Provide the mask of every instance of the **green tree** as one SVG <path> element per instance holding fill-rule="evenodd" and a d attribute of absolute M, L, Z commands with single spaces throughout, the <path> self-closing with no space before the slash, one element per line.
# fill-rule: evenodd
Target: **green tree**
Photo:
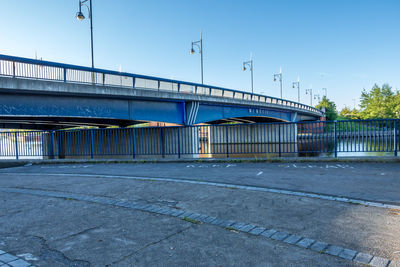
<path fill-rule="evenodd" d="M 331 121 L 337 119 L 338 115 L 336 108 L 336 104 L 325 96 L 324 95 L 322 99 L 315 107 L 322 110 L 323 108 L 325 109 L 326 119 Z"/>
<path fill-rule="evenodd" d="M 345 106 L 340 112 L 338 118 L 338 120 L 350 120 L 359 119 L 361 118 L 360 111 L 356 109 L 350 109 L 349 107 Z"/>
<path fill-rule="evenodd" d="M 364 89 L 361 96 L 360 106 L 361 108 L 361 119 L 373 119 L 396 118 L 396 110 L 400 108 L 398 107 L 399 101 L 398 92 L 394 93 L 391 87 L 387 84 L 383 84 L 382 88 L 375 84 L 372 89 L 368 92 Z"/>

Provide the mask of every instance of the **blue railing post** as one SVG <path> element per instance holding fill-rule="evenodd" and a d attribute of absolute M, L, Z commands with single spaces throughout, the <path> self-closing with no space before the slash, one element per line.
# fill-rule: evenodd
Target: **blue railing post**
<path fill-rule="evenodd" d="M 19 159 L 18 146 L 18 132 L 15 132 L 15 145 L 16 157 L 17 161 Z"/>
<path fill-rule="evenodd" d="M 55 133 L 53 130 L 51 133 L 51 159 L 55 159 Z"/>
<path fill-rule="evenodd" d="M 65 83 L 67 80 L 67 69 L 65 68 L 63 68 L 63 77 L 65 79 L 63 79 Z"/>
<path fill-rule="evenodd" d="M 398 130 L 397 126 L 398 120 L 394 120 L 394 156 L 397 157 L 398 153 L 397 148 L 398 144 L 397 143 L 397 128 Z"/>
<path fill-rule="evenodd" d="M 175 128 L 178 130 L 177 136 L 178 138 L 178 145 L 177 143 L 178 147 L 178 158 L 181 158 L 180 147 L 180 127 Z"/>
<path fill-rule="evenodd" d="M 90 139 L 91 143 L 91 157 L 93 160 L 94 156 L 94 140 L 93 133 L 93 129 L 90 129 L 90 135 L 91 141 Z"/>
<path fill-rule="evenodd" d="M 335 159 L 337 156 L 337 121 L 334 121 L 334 149 Z"/>
<path fill-rule="evenodd" d="M 15 65 L 15 61 L 13 61 L 12 64 L 13 75 L 12 76 L 14 79 L 16 76 L 16 72 L 15 74 L 16 70 L 15 72 L 16 66 Z"/>
<path fill-rule="evenodd" d="M 278 127 L 278 142 L 279 142 L 278 144 L 279 148 L 278 146 L 279 152 L 279 157 L 281 157 L 281 126 L 280 128 L 281 124 L 279 122 Z"/>
<path fill-rule="evenodd" d="M 135 152 L 135 128 L 131 128 L 132 130 L 132 156 L 134 160 L 136 155 Z"/>
<path fill-rule="evenodd" d="M 229 138 L 228 127 L 230 126 L 225 126 L 226 132 L 226 150 L 227 158 L 229 158 Z"/>

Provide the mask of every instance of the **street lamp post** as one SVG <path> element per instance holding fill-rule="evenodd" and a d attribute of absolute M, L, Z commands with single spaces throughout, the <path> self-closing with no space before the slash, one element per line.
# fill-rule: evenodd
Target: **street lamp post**
<path fill-rule="evenodd" d="M 320 103 L 320 95 L 319 94 L 315 94 L 314 96 L 314 100 L 318 99 L 318 103 Z"/>
<path fill-rule="evenodd" d="M 322 90 L 324 91 L 324 95 L 327 99 L 327 88 L 322 88 Z"/>
<path fill-rule="evenodd" d="M 200 56 L 201 56 L 201 83 L 202 85 L 204 81 L 203 80 L 203 46 L 202 31 L 200 35 L 200 40 L 191 43 L 191 48 L 190 53 L 193 54 L 195 53 L 194 47 L 198 47 Z"/>
<path fill-rule="evenodd" d="M 298 92 L 298 101 L 300 104 L 300 86 L 299 77 L 297 81 L 298 82 L 293 82 L 292 84 L 292 88 L 297 88 Z"/>
<path fill-rule="evenodd" d="M 93 25 L 92 6 L 92 0 L 83 0 L 79 0 L 79 10 L 76 15 L 76 18 L 81 21 L 85 19 L 85 17 L 83 13 L 82 12 L 82 6 L 86 6 L 88 8 L 88 12 L 90 21 L 91 39 L 91 54 L 92 68 L 94 68 L 94 60 L 93 41 Z M 86 5 L 88 4 L 84 4 L 88 1 L 89 1 L 89 6 Z"/>
<path fill-rule="evenodd" d="M 243 62 L 243 71 L 246 71 L 247 68 L 245 67 L 249 67 L 250 68 L 251 76 L 251 86 L 252 94 L 254 94 L 253 77 L 253 61 L 252 56 L 251 56 L 249 61 Z"/>
<path fill-rule="evenodd" d="M 280 69 L 280 73 L 279 74 L 275 74 L 273 75 L 274 81 L 274 83 L 277 79 L 278 78 L 280 82 L 280 96 L 281 100 L 283 98 L 282 83 L 282 69 Z"/>
<path fill-rule="evenodd" d="M 310 105 L 312 106 L 313 93 L 313 89 L 311 87 L 310 89 L 306 89 L 306 94 L 310 94 Z"/>

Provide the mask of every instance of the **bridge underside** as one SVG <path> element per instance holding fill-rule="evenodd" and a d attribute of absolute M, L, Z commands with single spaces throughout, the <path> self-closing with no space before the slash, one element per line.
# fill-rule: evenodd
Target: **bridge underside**
<path fill-rule="evenodd" d="M 280 121 L 295 121 L 316 120 L 316 117 L 291 110 L 242 104 L 234 104 L 226 102 L 215 103 L 200 100 L 186 99 L 169 99 L 157 97 L 138 97 L 134 96 L 126 97 L 111 95 L 79 94 L 54 91 L 50 93 L 41 91 L 13 90 L 0 88 L 0 128 L 10 129 L 12 128 L 45 130 L 87 126 L 105 127 L 116 126 L 125 127 L 131 125 L 147 122 L 162 122 L 183 125 L 192 125 L 204 123 L 209 124 L 216 124 L 232 122 L 245 123 Z"/>

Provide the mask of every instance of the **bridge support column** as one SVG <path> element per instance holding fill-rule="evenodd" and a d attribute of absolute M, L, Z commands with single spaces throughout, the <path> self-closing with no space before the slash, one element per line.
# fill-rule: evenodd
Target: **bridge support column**
<path fill-rule="evenodd" d="M 294 156 L 298 154 L 297 132 L 297 128 L 296 124 L 280 124 L 267 124 L 255 125 L 251 124 L 241 125 L 226 125 L 210 128 L 209 138 L 210 154 L 214 157 L 276 157 L 281 155 L 284 156 Z"/>

